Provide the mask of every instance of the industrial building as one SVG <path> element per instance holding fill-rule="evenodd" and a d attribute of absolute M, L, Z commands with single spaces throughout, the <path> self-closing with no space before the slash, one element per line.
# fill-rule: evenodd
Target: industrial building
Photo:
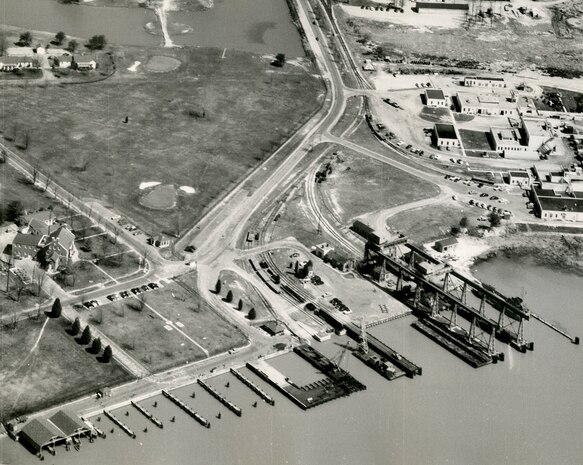
<path fill-rule="evenodd" d="M 520 126 L 516 127 L 490 128 L 490 138 L 493 142 L 494 148 L 498 153 L 506 158 L 521 159 L 530 159 L 535 160 L 540 158 L 541 154 L 547 154 L 551 152 L 552 148 L 550 144 L 553 138 L 552 134 L 548 129 L 545 121 L 538 118 L 528 118 L 520 117 Z"/>
<path fill-rule="evenodd" d="M 459 106 L 459 111 L 464 114 L 477 115 L 513 116 L 518 116 L 518 110 L 515 97 L 511 94 L 505 95 L 501 95 L 490 93 L 486 93 L 477 95 L 466 92 L 458 92 L 456 96 Z"/>

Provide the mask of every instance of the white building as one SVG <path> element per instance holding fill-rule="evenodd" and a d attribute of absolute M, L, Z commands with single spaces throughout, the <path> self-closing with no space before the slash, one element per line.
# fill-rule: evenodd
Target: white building
<path fill-rule="evenodd" d="M 499 88 L 506 88 L 507 85 L 503 78 L 493 77 L 464 77 L 464 85 L 467 87 L 476 87 Z"/>
<path fill-rule="evenodd" d="M 487 115 L 510 116 L 518 116 L 518 111 L 516 101 L 512 94 L 502 95 L 491 93 L 486 93 L 477 95 L 466 92 L 458 92 L 457 97 L 459 104 L 461 113 L 473 115 Z"/>
<path fill-rule="evenodd" d="M 444 147 L 448 148 L 450 147 L 457 148 L 461 147 L 460 139 L 456 129 L 454 125 L 450 124 L 436 123 L 434 126 L 434 132 L 436 139 L 436 143 L 437 147 Z"/>
<path fill-rule="evenodd" d="M 449 100 L 441 89 L 425 89 L 425 97 L 426 105 L 430 107 L 449 107 Z"/>

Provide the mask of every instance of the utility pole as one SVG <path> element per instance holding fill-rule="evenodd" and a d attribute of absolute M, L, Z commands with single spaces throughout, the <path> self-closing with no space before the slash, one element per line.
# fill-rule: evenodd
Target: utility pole
<path fill-rule="evenodd" d="M 359 345 L 359 348 L 362 353 L 367 354 L 369 351 L 366 329 L 365 316 L 361 317 L 361 341 Z"/>

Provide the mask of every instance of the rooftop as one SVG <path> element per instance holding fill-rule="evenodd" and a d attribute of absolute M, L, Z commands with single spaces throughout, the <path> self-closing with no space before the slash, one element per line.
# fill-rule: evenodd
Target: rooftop
<path fill-rule="evenodd" d="M 13 241 L 13 245 L 34 246 L 38 246 L 41 242 L 41 241 L 44 236 L 40 235 L 28 234 L 17 233 Z"/>
<path fill-rule="evenodd" d="M 522 118 L 523 126 L 530 136 L 549 136 L 549 133 L 546 128 L 546 124 L 544 120 L 540 119 L 526 118 Z"/>
<path fill-rule="evenodd" d="M 510 176 L 515 177 L 519 177 L 528 178 L 529 176 L 529 174 L 525 171 L 509 171 Z"/>
<path fill-rule="evenodd" d="M 496 77 L 486 77 L 480 76 L 482 77 L 476 76 L 472 76 L 464 78 L 467 79 L 483 80 L 488 81 L 504 81 L 504 78 Z"/>
<path fill-rule="evenodd" d="M 435 245 L 445 246 L 454 245 L 458 243 L 458 240 L 454 237 L 449 237 L 438 241 L 436 241 Z"/>
<path fill-rule="evenodd" d="M 455 127 L 451 124 L 436 123 L 435 126 L 435 131 L 437 135 L 439 138 L 452 139 L 457 139 L 457 135 L 455 129 Z"/>
<path fill-rule="evenodd" d="M 88 426 L 76 416 L 64 410 L 60 410 L 56 413 L 50 417 L 50 422 L 52 423 L 67 436 L 69 436 L 81 430 L 88 429 Z"/>
<path fill-rule="evenodd" d="M 539 201 L 541 205 L 542 210 L 550 211 L 565 212 L 572 212 L 583 213 L 583 199 L 571 197 L 539 197 Z"/>
<path fill-rule="evenodd" d="M 445 96 L 442 90 L 440 89 L 426 89 L 425 92 L 428 99 L 437 99 L 444 100 Z"/>

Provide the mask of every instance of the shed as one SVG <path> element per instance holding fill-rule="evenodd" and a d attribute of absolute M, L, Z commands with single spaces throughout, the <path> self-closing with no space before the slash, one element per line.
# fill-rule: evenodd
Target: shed
<path fill-rule="evenodd" d="M 455 237 L 448 237 L 450 238 L 443 239 L 436 242 L 434 246 L 435 250 L 439 251 L 440 252 L 447 252 L 454 248 L 458 241 Z"/>
<path fill-rule="evenodd" d="M 267 332 L 270 336 L 274 336 L 283 334 L 284 330 L 284 326 L 274 321 L 270 321 L 262 325 L 260 328 Z"/>

